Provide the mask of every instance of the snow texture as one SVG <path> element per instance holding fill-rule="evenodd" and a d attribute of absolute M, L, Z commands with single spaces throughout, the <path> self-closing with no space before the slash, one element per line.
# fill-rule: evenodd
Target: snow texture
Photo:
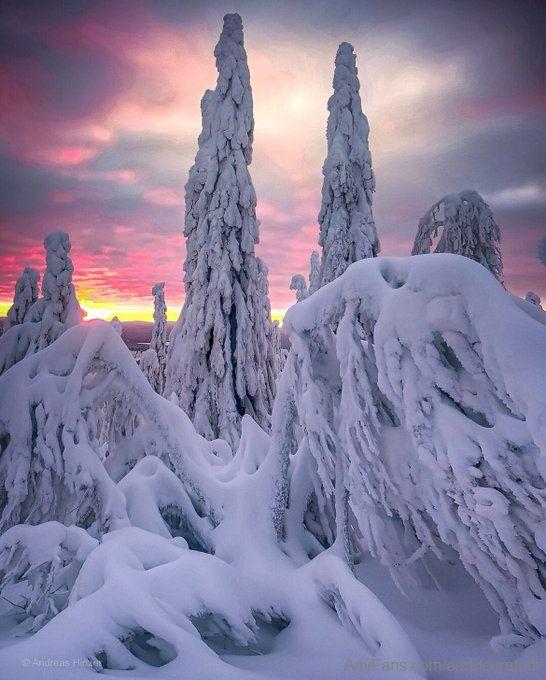
<path fill-rule="evenodd" d="M 328 150 L 323 169 L 322 203 L 318 219 L 320 227 L 319 243 L 322 248 L 322 258 L 318 286 L 323 286 L 342 274 L 350 264 L 361 259 L 376 256 L 380 249 L 372 212 L 372 195 L 375 189 L 375 182 L 371 164 L 371 154 L 368 146 L 369 124 L 362 111 L 356 57 L 352 46 L 344 42 L 339 46 L 336 57 L 333 84 L 334 91 L 328 102 L 327 144 Z M 310 285 L 313 291 L 315 284 L 313 280 Z"/>
<path fill-rule="evenodd" d="M 200 433 L 210 439 L 221 437 L 235 447 L 239 439 L 241 417 L 249 413 L 262 427 L 267 428 L 275 391 L 276 365 L 273 347 L 266 266 L 255 256 L 259 224 L 256 218 L 256 196 L 248 169 L 251 160 L 254 124 L 252 97 L 241 19 L 237 14 L 227 14 L 215 52 L 218 77 L 216 89 L 205 93 L 201 103 L 202 129 L 198 142 L 199 147 L 186 187 L 185 230 L 187 253 L 184 265 L 186 294 L 180 317 L 171 333 L 165 393 L 167 397 L 175 392 L 180 406 L 188 415 Z"/>
<path fill-rule="evenodd" d="M 489 270 L 497 279 L 502 280 L 502 259 L 499 247 L 501 237 L 499 228 L 488 205 L 476 191 L 467 190 L 457 194 L 447 195 L 431 207 L 420 221 L 412 252 L 413 255 L 430 253 L 433 245 L 433 238 L 437 238 L 441 228 L 441 233 L 434 252 L 459 254 L 477 261 Z"/>
<path fill-rule="evenodd" d="M 308 459 L 313 484 L 298 490 L 310 504 L 299 502 L 300 516 L 318 522 L 318 528 L 307 522 L 317 537 L 344 552 L 350 550 L 351 523 L 355 522 L 368 550 L 386 565 L 403 588 L 411 576 L 412 565 L 430 554 L 444 560 L 452 547 L 500 616 L 501 631 L 507 638 L 532 641 L 546 634 L 546 558 L 544 532 L 546 525 L 546 394 L 546 328 L 521 309 L 497 281 L 472 261 L 451 254 L 399 259 L 373 259 L 352 265 L 346 274 L 291 309 L 285 319 L 292 346 L 281 381 L 273 415 L 272 452 L 286 480 L 290 457 Z M 283 510 L 292 496 L 290 482 L 281 480 L 277 496 L 277 533 L 285 536 L 290 530 Z"/>
<path fill-rule="evenodd" d="M 38 291 L 39 275 L 38 271 L 30 267 L 26 267 L 16 283 L 13 304 L 7 312 L 7 316 L 4 322 L 3 330 L 5 332 L 15 325 L 23 323 L 30 309 L 38 299 Z"/>

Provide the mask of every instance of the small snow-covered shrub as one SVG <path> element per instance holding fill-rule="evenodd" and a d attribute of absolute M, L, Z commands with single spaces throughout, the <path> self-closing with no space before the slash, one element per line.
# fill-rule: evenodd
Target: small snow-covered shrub
<path fill-rule="evenodd" d="M 501 236 L 499 228 L 488 205 L 476 191 L 467 190 L 457 194 L 450 194 L 445 196 L 431 207 L 420 221 L 412 252 L 413 255 L 430 253 L 433 245 L 433 240 L 439 236 L 434 252 L 459 254 L 474 260 L 486 267 L 497 279 L 502 280 L 502 258 L 499 246 Z"/>
<path fill-rule="evenodd" d="M 0 577 L 2 597 L 12 603 L 21 623 L 20 630 L 26 632 L 38 630 L 67 605 L 72 588 L 83 563 L 92 550 L 98 545 L 98 541 L 90 536 L 85 530 L 74 526 L 65 526 L 56 522 L 46 522 L 37 526 L 25 525 L 18 525 L 7 530 L 0 538 Z"/>

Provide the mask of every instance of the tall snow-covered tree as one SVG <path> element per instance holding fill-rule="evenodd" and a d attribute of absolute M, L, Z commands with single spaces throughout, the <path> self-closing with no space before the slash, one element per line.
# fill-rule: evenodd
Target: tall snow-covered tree
<path fill-rule="evenodd" d="M 481 195 L 473 190 L 466 190 L 459 193 L 450 194 L 445 196 L 428 210 L 420 221 L 412 252 L 413 255 L 430 253 L 433 245 L 433 239 L 438 237 L 440 230 L 440 234 L 434 253 L 452 253 L 465 256 L 478 262 L 487 268 L 498 280 L 502 280 L 502 258 L 499 246 L 501 235 L 490 208 Z"/>
<path fill-rule="evenodd" d="M 317 251 L 313 250 L 310 257 L 309 285 L 302 274 L 293 274 L 290 285 L 290 290 L 295 290 L 297 303 L 310 295 L 319 288 L 320 266 L 320 257 Z"/>
<path fill-rule="evenodd" d="M 68 328 L 80 323 L 83 318 L 83 313 L 76 297 L 74 285 L 72 282 L 73 264 L 69 256 L 71 245 L 68 234 L 60 231 L 50 233 L 45 239 L 44 244 L 46 252 L 46 269 L 42 283 L 42 298 L 37 301 L 30 312 L 31 320 L 40 321 L 41 326 L 38 344 L 40 349 L 48 346 L 55 340 Z"/>
<path fill-rule="evenodd" d="M 13 304 L 8 311 L 3 328 L 4 332 L 13 326 L 23 323 L 29 310 L 38 298 L 38 283 L 40 277 L 38 271 L 30 267 L 26 267 L 16 283 Z"/>
<path fill-rule="evenodd" d="M 343 273 L 350 264 L 361 259 L 376 256 L 380 249 L 372 211 L 372 196 L 375 186 L 368 143 L 369 127 L 368 121 L 361 108 L 360 89 L 355 53 L 352 45 L 342 42 L 336 54 L 333 84 L 334 91 L 328 102 L 327 145 L 328 152 L 323 168 L 322 204 L 318 218 L 320 227 L 319 243 L 322 247 L 322 258 L 318 286 L 325 285 Z"/>
<path fill-rule="evenodd" d="M 154 323 L 151 340 L 150 347 L 156 353 L 158 361 L 158 370 L 157 383 L 154 387 L 158 393 L 162 394 L 165 384 L 165 377 L 167 350 L 167 310 L 164 291 L 165 283 L 161 282 L 156 284 L 152 287 L 152 294 L 154 297 Z"/>
<path fill-rule="evenodd" d="M 320 272 L 320 257 L 319 253 L 315 250 L 313 250 L 310 257 L 310 263 L 309 284 L 308 289 L 310 295 L 314 292 L 319 288 Z"/>
<path fill-rule="evenodd" d="M 271 411 L 276 376 L 266 268 L 253 252 L 259 239 L 256 215 L 256 196 L 248 168 L 251 161 L 254 123 L 252 97 L 241 19 L 238 14 L 227 14 L 215 53 L 218 76 L 216 89 L 206 91 L 201 103 L 202 129 L 198 142 L 199 149 L 186 186 L 185 234 L 187 241 L 187 253 L 184 265 L 186 297 L 180 317 L 172 332 L 167 367 L 165 395 L 176 394 L 181 408 L 188 414 L 201 434 L 209 438 L 222 437 L 235 446 L 240 438 L 240 420 L 248 413 L 264 428 L 268 428 L 268 415 Z"/>

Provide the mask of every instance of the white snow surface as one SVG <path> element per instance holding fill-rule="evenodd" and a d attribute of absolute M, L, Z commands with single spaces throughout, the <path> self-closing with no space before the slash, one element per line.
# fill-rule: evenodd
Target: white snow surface
<path fill-rule="evenodd" d="M 153 390 L 111 323 L 87 322 L 68 329 L 51 345 L 17 362 L 0 377 L 0 467 L 2 614 L 1 669 L 7 678 L 91 677 L 93 670 L 135 678 L 332 679 L 349 677 L 424 678 L 432 662 L 445 664 L 427 673 L 431 678 L 474 678 L 472 670 L 451 671 L 446 662 L 489 664 L 479 677 L 504 677 L 493 664 L 520 664 L 505 677 L 532 678 L 546 659 L 544 617 L 546 398 L 546 327 L 526 309 L 535 307 L 508 294 L 487 270 L 464 256 L 436 254 L 404 258 L 372 258 L 355 263 L 341 276 L 294 306 L 285 318 L 292 344 L 278 387 L 270 435 L 247 414 L 241 420 L 239 446 L 201 437 L 181 408 Z"/>

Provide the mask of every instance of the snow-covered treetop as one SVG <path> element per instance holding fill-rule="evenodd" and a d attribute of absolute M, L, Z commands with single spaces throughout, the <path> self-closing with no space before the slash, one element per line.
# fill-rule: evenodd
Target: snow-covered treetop
<path fill-rule="evenodd" d="M 74 286 L 72 282 L 73 265 L 69 255 L 71 247 L 68 235 L 63 232 L 53 232 L 43 240 L 46 251 L 46 269 L 42 282 L 42 297 L 36 300 L 24 315 L 24 321 L 7 329 L 0 339 L 0 375 L 26 356 L 45 348 L 57 340 L 64 331 L 82 321 L 84 315 L 76 297 Z M 28 295 L 35 296 L 32 290 Z M 35 278 L 35 274 L 31 274 L 30 278 Z"/>
<path fill-rule="evenodd" d="M 114 316 L 111 320 L 110 323 L 111 325 L 120 336 L 122 336 L 123 331 L 123 327 L 121 322 L 118 316 Z"/>
<path fill-rule="evenodd" d="M 150 346 L 153 349 L 160 355 L 166 357 L 167 325 L 167 310 L 164 291 L 165 285 L 164 281 L 156 284 L 152 287 L 152 294 L 154 297 L 154 311 L 153 316 L 154 320 L 154 324 Z"/>
<path fill-rule="evenodd" d="M 38 297 L 38 283 L 40 277 L 38 271 L 30 267 L 26 267 L 16 283 L 13 301 L 13 304 L 8 311 L 4 324 L 4 332 L 13 326 L 23 323 L 29 310 L 36 301 Z"/>
<path fill-rule="evenodd" d="M 356 57 L 352 46 L 344 42 L 339 46 L 336 57 L 333 83 L 334 91 L 328 102 L 329 116 L 327 126 L 327 138 L 328 152 L 323 168 L 324 179 L 322 193 L 322 204 L 318 219 L 320 227 L 319 242 L 323 249 L 320 277 L 320 285 L 324 285 L 343 273 L 349 264 L 361 259 L 377 255 L 380 249 L 372 212 L 372 196 L 375 186 L 368 143 L 369 125 L 366 116 L 362 113 Z"/>
<path fill-rule="evenodd" d="M 40 347 L 45 347 L 55 340 L 65 329 L 81 322 L 83 318 L 83 313 L 76 297 L 74 286 L 72 282 L 73 264 L 69 256 L 71 245 L 68 233 L 57 231 L 49 234 L 44 241 L 44 245 L 46 252 L 46 269 L 42 283 L 42 298 L 37 304 L 41 306 L 38 313 L 42 326 L 40 337 Z"/>
<path fill-rule="evenodd" d="M 539 296 L 534 292 L 533 291 L 529 291 L 525 296 L 525 300 L 536 306 L 541 307 L 541 300 Z"/>
<path fill-rule="evenodd" d="M 434 252 L 459 254 L 471 258 L 486 267 L 497 279 L 502 280 L 502 258 L 499 248 L 500 230 L 494 219 L 491 209 L 480 194 L 473 190 L 466 190 L 461 192 L 447 195 L 431 207 L 420 221 L 412 252 L 413 255 L 430 253 L 433 243 L 433 238 L 437 237 L 441 227 L 442 231 Z"/>
<path fill-rule="evenodd" d="M 315 250 L 313 250 L 310 257 L 309 289 L 309 294 L 311 294 L 317 290 L 319 286 L 320 272 L 320 258 L 319 253 Z"/>
<path fill-rule="evenodd" d="M 299 274 L 292 275 L 290 286 L 290 290 L 296 290 L 296 298 L 297 302 L 299 302 L 307 297 L 308 293 L 307 284 L 303 275 Z"/>

